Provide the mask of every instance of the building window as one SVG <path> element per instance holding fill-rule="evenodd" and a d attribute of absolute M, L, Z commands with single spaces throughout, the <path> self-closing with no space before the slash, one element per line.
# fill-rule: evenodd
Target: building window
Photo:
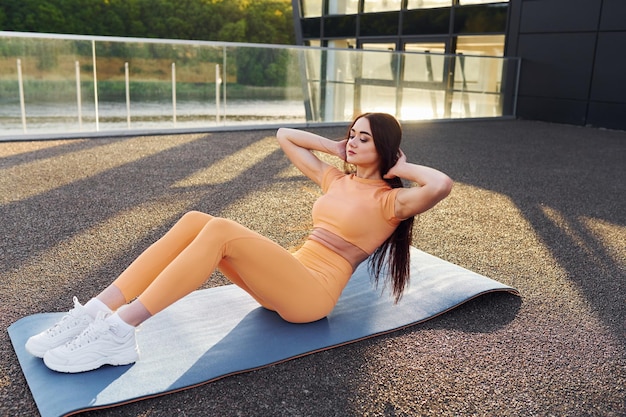
<path fill-rule="evenodd" d="M 508 4 L 492 4 L 490 5 L 482 5 L 462 7 L 456 7 L 454 21 L 454 33 L 476 33 L 505 32 L 506 28 L 507 15 L 508 11 Z"/>
<path fill-rule="evenodd" d="M 487 36 L 461 36 L 457 37 L 457 42 L 456 53 L 460 53 L 468 55 L 497 56 L 499 57 L 504 56 L 504 49 L 505 35 L 489 35 Z"/>
<path fill-rule="evenodd" d="M 399 12 L 386 12 L 388 13 L 365 14 L 361 16 L 360 25 L 360 36 L 397 36 L 398 32 Z"/>
<path fill-rule="evenodd" d="M 308 19 L 302 19 L 301 23 L 302 31 L 302 36 L 305 38 L 321 38 L 321 18 L 310 18 Z"/>
<path fill-rule="evenodd" d="M 345 15 L 343 16 L 329 16 L 324 19 L 324 37 L 354 37 L 356 34 L 356 15 Z"/>
<path fill-rule="evenodd" d="M 364 13 L 380 12 L 391 11 L 398 11 L 401 9 L 402 1 L 400 0 L 364 0 L 364 4 L 363 9 Z"/>
<path fill-rule="evenodd" d="M 359 0 L 334 0 L 330 1 L 328 7 L 329 7 L 328 14 L 331 15 L 340 14 L 338 15 L 345 14 L 357 14 L 358 12 Z"/>
<path fill-rule="evenodd" d="M 309 17 L 318 17 L 322 16 L 322 8 L 323 0 L 302 0 L 302 17 L 306 18 Z"/>
<path fill-rule="evenodd" d="M 407 5 L 407 9 L 420 9 L 431 8 L 448 7 L 452 7 L 452 0 L 408 0 Z"/>
<path fill-rule="evenodd" d="M 444 8 L 442 9 L 413 10 L 405 12 L 403 17 L 402 32 L 403 35 L 418 35 L 441 34 L 446 34 L 449 32 L 450 18 L 450 8 Z"/>

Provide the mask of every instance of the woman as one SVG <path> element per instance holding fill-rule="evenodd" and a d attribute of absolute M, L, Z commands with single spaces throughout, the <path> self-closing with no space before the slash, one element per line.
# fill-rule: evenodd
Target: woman
<path fill-rule="evenodd" d="M 197 212 L 187 213 L 160 239 L 139 256 L 113 283 L 82 306 L 74 296 L 74 308 L 55 325 L 28 340 L 25 348 L 35 356 L 42 357 L 49 368 L 61 372 L 83 372 L 105 365 L 122 365 L 135 362 L 138 358 L 135 337 L 135 327 L 202 285 L 217 268 L 234 283 L 246 291 L 264 307 L 274 311 L 289 322 L 302 323 L 319 320 L 330 313 L 357 265 L 371 255 L 370 261 L 377 282 L 382 270 L 387 270 L 396 300 L 400 298 L 409 277 L 409 252 L 413 217 L 431 208 L 450 193 L 452 182 L 446 175 L 434 169 L 409 163 L 400 149 L 401 128 L 395 117 L 381 113 L 366 113 L 356 118 L 349 128 L 347 139 L 337 142 L 304 131 L 282 128 L 277 131 L 278 142 L 287 156 L 298 169 L 322 188 L 323 194 L 313 206 L 313 230 L 304 245 L 293 254 L 266 238 L 232 221 Z M 345 173 L 319 159 L 312 151 L 325 152 L 343 159 L 353 171 Z M 417 187 L 403 188 L 401 178 L 415 182 Z"/>

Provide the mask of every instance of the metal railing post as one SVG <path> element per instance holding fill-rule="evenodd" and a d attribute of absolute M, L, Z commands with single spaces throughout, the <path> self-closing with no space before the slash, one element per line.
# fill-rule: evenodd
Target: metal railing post
<path fill-rule="evenodd" d="M 27 132 L 26 121 L 25 105 L 24 94 L 23 81 L 22 72 L 21 59 L 17 59 L 17 69 L 18 75 L 19 95 L 20 103 L 21 117 L 23 132 L 25 133 Z"/>
<path fill-rule="evenodd" d="M 177 120 L 176 115 L 176 64 L 172 63 L 171 67 L 172 87 L 172 95 L 173 117 L 173 121 L 175 127 L 176 125 Z"/>
<path fill-rule="evenodd" d="M 97 74 L 96 63 L 96 59 L 95 40 L 92 40 L 92 59 L 93 73 L 94 93 L 95 115 L 96 131 L 99 131 L 99 120 L 98 97 Z"/>
<path fill-rule="evenodd" d="M 125 86 L 126 102 L 127 122 L 127 126 L 129 130 L 131 127 L 130 104 L 129 81 L 129 63 L 125 61 Z"/>
<path fill-rule="evenodd" d="M 76 88 L 77 108 L 78 116 L 79 130 L 82 130 L 82 101 L 81 94 L 80 71 L 80 65 L 79 61 L 75 61 L 75 68 Z"/>
<path fill-rule="evenodd" d="M 216 111 L 216 123 L 219 124 L 220 122 L 220 90 L 222 79 L 221 81 L 220 70 L 220 65 L 216 63 L 215 70 L 215 89 Z"/>

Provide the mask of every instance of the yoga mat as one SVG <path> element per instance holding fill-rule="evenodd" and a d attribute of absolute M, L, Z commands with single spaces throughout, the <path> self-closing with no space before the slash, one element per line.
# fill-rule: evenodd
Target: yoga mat
<path fill-rule="evenodd" d="M 210 382 L 229 375 L 244 372 L 389 332 L 428 320 L 482 294 L 499 290 L 519 294 L 513 288 L 418 250 L 411 247 L 411 284 L 400 302 L 394 305 L 392 297 L 373 286 L 365 263 L 361 264 L 352 277 L 334 310 L 327 318 L 308 324 L 293 324 L 283 321 L 277 314 L 262 308 L 244 291 L 233 285 L 195 291 L 143 324 L 137 332 L 137 339 L 140 349 L 140 360 L 132 365 L 115 367 L 106 366 L 94 371 L 77 374 L 64 374 L 49 370 L 41 360 L 25 352 L 24 345 L 28 337 L 50 326 L 66 313 L 35 314 L 21 319 L 9 326 L 8 331 L 20 364 L 42 417 L 68 415 L 87 410 L 109 407 L 161 395 Z"/>

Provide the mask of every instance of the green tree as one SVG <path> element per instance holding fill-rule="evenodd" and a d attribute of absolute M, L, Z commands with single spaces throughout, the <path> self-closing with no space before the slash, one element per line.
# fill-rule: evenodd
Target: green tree
<path fill-rule="evenodd" d="M 225 41 L 267 44 L 294 44 L 294 36 L 291 0 L 268 0 L 260 1 L 238 0 L 0 0 L 0 29 L 12 31 L 58 33 L 128 37 Z M 263 49 L 247 48 L 241 49 L 237 57 L 237 76 L 240 83 L 261 86 L 277 86 L 286 84 L 288 54 L 281 50 L 269 52 Z M 128 46 L 111 42 L 105 49 L 106 54 L 113 56 L 126 54 Z M 150 45 L 151 53 L 163 58 L 172 56 L 171 48 L 161 49 L 154 45 Z M 53 61 L 47 60 L 40 65 L 53 65 Z"/>
<path fill-rule="evenodd" d="M 18 0 L 0 0 L 0 29 L 11 31 L 36 32 L 118 36 L 199 40 L 213 40 L 277 44 L 293 44 L 294 38 L 291 5 L 291 0 L 268 0 L 260 1 L 238 0 Z"/>

